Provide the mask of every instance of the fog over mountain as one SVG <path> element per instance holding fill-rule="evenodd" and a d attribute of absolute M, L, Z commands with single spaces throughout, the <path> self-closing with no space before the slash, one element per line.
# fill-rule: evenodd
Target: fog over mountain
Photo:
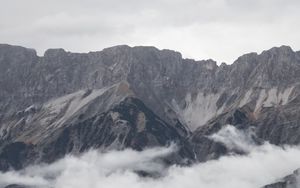
<path fill-rule="evenodd" d="M 116 188 L 121 187 L 144 188 L 220 188 L 300 188 L 300 25 L 300 0 L 292 0 L 108 0 L 0 0 L 0 188 Z"/>
<path fill-rule="evenodd" d="M 0 39 L 1 43 L 15 44 L 37 49 L 40 56 L 49 48 L 63 48 L 70 51 L 79 52 L 84 52 L 100 50 L 107 47 L 122 44 L 127 44 L 133 46 L 142 45 L 155 46 L 161 49 L 172 49 L 182 52 L 184 57 L 196 59 L 206 59 L 213 58 L 220 64 L 224 62 L 231 64 L 239 55 L 252 51 L 260 52 L 271 47 L 285 44 L 300 50 L 299 21 L 299 10 L 300 2 L 296 0 L 167 0 L 154 0 L 150 1 L 140 0 L 112 0 L 108 1 L 100 0 L 87 0 L 83 2 L 79 0 L 28 0 L 24 1 L 16 0 L 1 0 L 0 13 Z"/>
<path fill-rule="evenodd" d="M 219 159 L 186 167 L 174 166 L 168 168 L 164 165 L 158 159 L 176 151 L 176 147 L 160 148 L 147 149 L 141 152 L 131 150 L 117 151 L 113 151 L 106 153 L 100 153 L 94 150 L 88 152 L 79 157 L 67 156 L 63 159 L 49 165 L 37 165 L 31 166 L 21 171 L 1 173 L 0 178 L 2 185 L 19 183 L 24 186 L 45 188 L 52 187 L 56 188 L 105 187 L 118 187 L 122 186 L 139 187 L 176 187 L 174 188 L 189 187 L 193 188 L 200 187 L 209 187 L 207 188 L 222 187 L 229 188 L 241 186 L 247 188 L 260 187 L 271 182 L 280 180 L 282 177 L 294 170 L 295 166 L 300 166 L 300 147 L 287 147 L 283 148 L 266 143 L 260 146 L 255 146 L 244 139 L 239 140 L 235 140 L 235 143 L 244 145 L 245 149 L 252 148 L 247 155 L 243 156 L 237 155 L 226 156 Z M 224 141 L 231 140 L 234 135 L 244 138 L 246 133 L 237 131 L 233 126 L 227 126 L 220 132 L 215 134 L 223 137 Z M 160 177 L 153 178 L 137 176 L 136 171 L 146 171 L 152 173 L 160 174 Z M 225 138 L 222 132 L 229 131 Z M 299 186 L 300 184 L 297 182 L 294 186 Z M 235 144 L 231 143 L 230 148 Z"/>
<path fill-rule="evenodd" d="M 68 52 L 63 49 L 48 49 L 43 56 L 38 56 L 35 50 L 6 44 L 0 44 L 0 185 L 7 188 L 18 187 L 67 187 L 117 187 L 121 186 L 142 187 L 270 187 L 299 187 L 298 181 L 300 129 L 299 103 L 300 91 L 300 53 L 287 46 L 274 47 L 261 53 L 251 53 L 240 56 L 232 65 L 223 64 L 219 65 L 213 60 L 198 61 L 184 58 L 179 52 L 143 46 L 132 47 L 124 45 L 107 48 L 101 51 L 85 53 L 76 53 Z"/>

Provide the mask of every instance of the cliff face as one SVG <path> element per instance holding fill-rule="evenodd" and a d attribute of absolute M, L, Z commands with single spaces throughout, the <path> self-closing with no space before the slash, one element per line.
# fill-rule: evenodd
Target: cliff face
<path fill-rule="evenodd" d="M 84 54 L 67 52 L 62 49 L 50 49 L 40 58 L 33 49 L 1 44 L 0 49 L 0 167 L 4 171 L 12 167 L 18 169 L 30 163 L 43 161 L 51 162 L 69 153 L 79 153 L 93 147 L 104 149 L 121 149 L 129 147 L 139 150 L 151 146 L 163 146 L 175 141 L 181 148 L 178 153 L 165 160 L 169 163 L 180 163 L 185 159 L 203 161 L 225 154 L 228 148 L 207 138 L 227 124 L 231 124 L 241 129 L 254 128 L 258 138 L 278 145 L 285 144 L 300 144 L 300 111 L 298 107 L 300 102 L 300 53 L 286 46 L 273 48 L 260 54 L 252 53 L 241 56 L 231 65 L 224 64 L 217 66 L 213 60 L 197 61 L 182 58 L 180 53 L 169 50 L 159 50 L 153 47 L 140 47 L 118 46 Z"/>

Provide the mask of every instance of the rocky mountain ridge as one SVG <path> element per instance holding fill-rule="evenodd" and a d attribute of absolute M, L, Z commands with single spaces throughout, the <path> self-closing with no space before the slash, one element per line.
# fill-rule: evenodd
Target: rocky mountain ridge
<path fill-rule="evenodd" d="M 275 47 L 260 54 L 252 53 L 241 56 L 231 65 L 222 64 L 218 66 L 214 60 L 197 61 L 183 58 L 180 53 L 169 50 L 159 50 L 153 47 L 130 47 L 125 45 L 108 48 L 98 52 L 82 53 L 73 53 L 60 49 L 48 49 L 43 56 L 39 57 L 34 50 L 16 46 L 0 44 L 0 169 L 4 171 L 11 168 L 20 169 L 33 162 L 38 163 L 42 161 L 52 162 L 68 153 L 76 154 L 90 148 L 113 149 L 122 149 L 129 147 L 140 150 L 146 147 L 161 146 L 174 142 L 181 146 L 178 153 L 166 159 L 166 163 L 184 164 L 196 161 L 200 162 L 219 157 L 230 150 L 220 143 L 215 142 L 207 137 L 218 131 L 228 123 L 240 129 L 253 128 L 258 138 L 263 141 L 268 141 L 276 145 L 289 144 L 295 145 L 300 143 L 300 111 L 298 107 L 300 100 L 300 52 L 295 52 L 288 46 Z"/>

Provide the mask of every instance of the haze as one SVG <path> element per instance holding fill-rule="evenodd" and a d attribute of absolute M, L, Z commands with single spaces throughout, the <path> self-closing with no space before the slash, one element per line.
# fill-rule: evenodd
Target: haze
<path fill-rule="evenodd" d="M 180 51 L 184 57 L 198 59 L 207 59 L 211 58 L 219 62 L 231 63 L 242 54 L 254 51 L 259 52 L 274 46 L 289 45 L 296 50 L 300 49 L 300 36 L 298 32 L 300 28 L 299 15 L 300 1 L 294 0 L 178 0 L 154 0 L 150 1 L 136 0 L 129 0 L 125 1 L 117 0 L 106 1 L 102 0 L 87 0 L 83 1 L 75 0 L 1 0 L 0 13 L 0 42 L 24 46 L 37 49 L 41 56 L 47 48 L 64 48 L 69 51 L 84 52 L 100 50 L 106 47 L 123 44 L 127 44 L 132 46 L 141 45 L 155 46 L 161 49 L 165 48 Z"/>

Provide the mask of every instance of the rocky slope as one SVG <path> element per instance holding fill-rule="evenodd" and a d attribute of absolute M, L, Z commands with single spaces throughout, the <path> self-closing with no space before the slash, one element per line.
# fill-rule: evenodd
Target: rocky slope
<path fill-rule="evenodd" d="M 177 163 L 184 164 L 194 161 L 205 161 L 226 154 L 229 150 L 223 144 L 212 141 L 208 136 L 218 131 L 227 124 L 231 124 L 240 129 L 254 129 L 258 142 L 265 140 L 277 145 L 286 144 L 300 144 L 300 111 L 298 107 L 300 102 L 300 52 L 295 52 L 288 46 L 275 47 L 260 54 L 252 53 L 241 56 L 231 65 L 222 64 L 218 66 L 213 60 L 198 61 L 182 58 L 180 53 L 169 50 L 159 50 L 153 47 L 139 47 L 119 46 L 108 48 L 98 52 L 82 53 L 73 53 L 58 49 L 48 49 L 42 57 L 38 56 L 34 50 L 16 46 L 0 44 L 0 170 L 5 171 L 11 168 L 18 169 L 32 163 L 51 162 L 69 153 L 78 154 L 90 148 L 109 149 L 122 149 L 128 147 L 139 150 L 153 146 L 165 146 L 175 141 L 180 147 L 177 153 L 165 160 L 166 163 Z"/>
<path fill-rule="evenodd" d="M 299 169 L 292 172 L 294 173 L 283 178 L 279 181 L 275 183 L 268 185 L 267 185 L 263 188 L 295 188 L 299 187 Z"/>

